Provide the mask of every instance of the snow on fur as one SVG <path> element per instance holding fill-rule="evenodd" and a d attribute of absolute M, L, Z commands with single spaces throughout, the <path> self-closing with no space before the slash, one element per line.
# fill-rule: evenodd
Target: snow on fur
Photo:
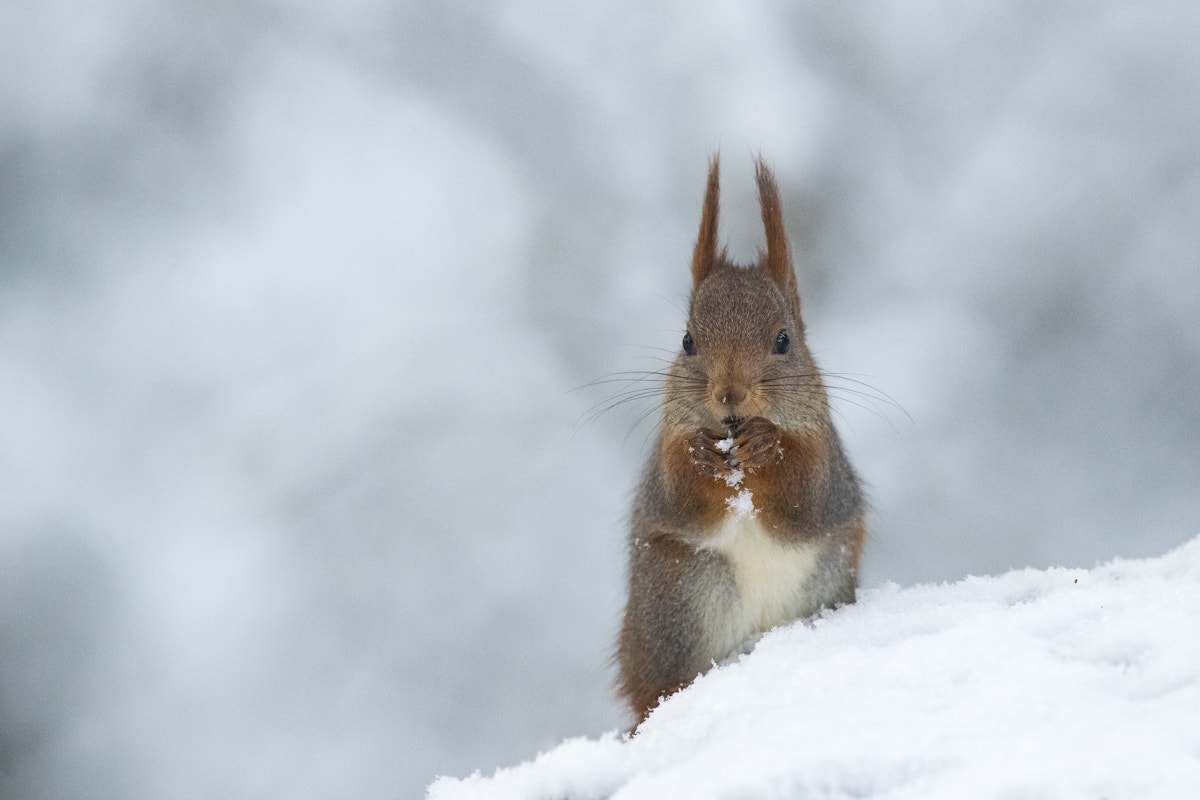
<path fill-rule="evenodd" d="M 632 739 L 611 733 L 597 740 L 572 739 L 533 760 L 488 777 L 440 778 L 429 788 L 429 800 L 572 798 L 887 798 L 1042 797 L 1065 798 L 1175 798 L 1200 796 L 1200 537 L 1161 558 L 1116 562 L 1093 569 L 1024 570 L 941 585 L 886 586 L 861 592 L 859 603 L 767 634 L 751 654 L 713 670 L 659 707 Z"/>

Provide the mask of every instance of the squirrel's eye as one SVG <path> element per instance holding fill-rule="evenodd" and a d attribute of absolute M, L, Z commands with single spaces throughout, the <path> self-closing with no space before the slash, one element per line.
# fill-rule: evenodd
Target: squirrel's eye
<path fill-rule="evenodd" d="M 682 342 L 684 352 L 689 355 L 695 355 L 696 351 L 694 342 L 690 332 L 685 332 Z"/>
<path fill-rule="evenodd" d="M 775 340 L 773 350 L 773 354 L 784 354 L 788 351 L 790 341 L 786 329 L 779 332 Z"/>

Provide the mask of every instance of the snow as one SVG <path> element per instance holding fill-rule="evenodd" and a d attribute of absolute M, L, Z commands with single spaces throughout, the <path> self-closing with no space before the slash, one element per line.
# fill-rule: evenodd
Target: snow
<path fill-rule="evenodd" d="M 738 494 L 726 500 L 726 505 L 738 517 L 744 517 L 753 516 L 756 512 L 751 491 L 744 487 Z M 731 487 L 738 484 L 730 483 Z"/>
<path fill-rule="evenodd" d="M 440 778 L 429 788 L 428 800 L 525 800 L 560 797 L 662 800 L 666 798 L 957 798 L 1183 798 L 1200 794 L 1200 643 L 1195 634 L 1200 615 L 1200 536 L 1162 558 L 1117 561 L 1092 569 L 1027 569 L 939 585 L 885 585 L 863 591 L 856 604 L 769 632 L 749 655 L 716 667 L 657 708 L 632 738 L 612 732 L 595 739 L 573 738 L 530 761 L 486 777 Z"/>
<path fill-rule="evenodd" d="M 730 508 L 735 510 L 740 517 L 753 512 L 752 498 L 749 489 L 742 489 L 737 495 L 728 499 L 727 504 Z M 735 488 L 740 486 L 745 477 L 745 471 L 740 468 L 734 468 L 717 475 L 718 479 L 723 479 L 728 487 Z M 731 452 L 736 453 L 735 439 L 730 437 L 716 441 L 715 447 L 718 451 L 727 454 Z"/>

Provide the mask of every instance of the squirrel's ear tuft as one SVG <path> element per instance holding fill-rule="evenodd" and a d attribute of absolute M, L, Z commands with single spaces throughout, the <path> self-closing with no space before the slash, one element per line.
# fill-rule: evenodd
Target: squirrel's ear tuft
<path fill-rule="evenodd" d="M 762 259 L 765 269 L 776 284 L 793 305 L 795 312 L 799 312 L 799 299 L 795 274 L 792 262 L 789 245 L 785 230 L 781 205 L 778 190 L 773 175 L 761 157 L 756 160 L 756 175 L 758 186 L 761 211 L 766 237 L 766 249 Z"/>
<path fill-rule="evenodd" d="M 692 262 L 693 289 L 698 288 L 703 281 L 712 271 L 718 258 L 719 172 L 719 155 L 714 155 L 710 160 L 700 227 Z"/>

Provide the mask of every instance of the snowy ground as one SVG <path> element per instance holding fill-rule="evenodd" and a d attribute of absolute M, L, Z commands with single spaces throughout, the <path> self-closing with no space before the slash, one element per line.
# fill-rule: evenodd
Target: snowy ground
<path fill-rule="evenodd" d="M 1200 569 L 1199 538 L 1158 559 L 1114 562 L 1094 569 L 1020 570 L 997 577 L 970 577 L 957 583 L 903 588 L 891 584 L 864 592 L 856 605 L 769 633 L 750 655 L 715 669 L 656 709 L 631 741 L 611 733 L 598 739 L 572 739 L 531 762 L 499 771 L 491 778 L 441 779 L 430 787 L 429 800 L 528 800 L 551 798 L 646 800 L 725 798 L 877 798 L 922 800 L 972 798 L 1180 798 L 1200 796 Z"/>
<path fill-rule="evenodd" d="M 1164 0 L 989 4 L 944 0 L 589 0 L 267 0 L 200 2 L 46 0 L 0 3 L 0 797 L 30 800 L 417 797 L 433 778 L 515 763 L 570 736 L 596 736 L 620 724 L 608 661 L 622 603 L 624 518 L 652 427 L 653 400 L 589 417 L 613 386 L 575 389 L 617 371 L 655 368 L 678 346 L 707 157 L 722 150 L 724 230 L 733 258 L 750 259 L 759 243 L 751 155 L 759 150 L 777 171 L 813 348 L 824 369 L 845 375 L 835 417 L 875 509 L 862 570 L 866 588 L 1161 555 L 1200 531 L 1200 4 Z M 903 409 L 853 393 L 856 379 L 890 395 Z"/>

